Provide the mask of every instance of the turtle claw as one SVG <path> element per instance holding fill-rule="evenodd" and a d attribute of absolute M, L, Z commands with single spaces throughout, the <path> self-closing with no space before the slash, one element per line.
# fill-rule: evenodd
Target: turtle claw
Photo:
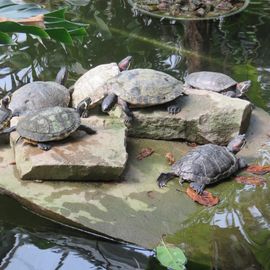
<path fill-rule="evenodd" d="M 41 143 L 38 143 L 37 146 L 41 149 L 45 151 L 47 151 L 51 149 L 53 147 L 49 144 Z"/>
<path fill-rule="evenodd" d="M 179 106 L 175 105 L 172 105 L 167 108 L 169 114 L 173 114 L 173 115 L 178 113 L 182 110 L 181 109 Z"/>
<path fill-rule="evenodd" d="M 205 186 L 205 185 L 193 182 L 191 184 L 190 182 L 190 187 L 199 194 L 199 195 L 203 193 Z"/>

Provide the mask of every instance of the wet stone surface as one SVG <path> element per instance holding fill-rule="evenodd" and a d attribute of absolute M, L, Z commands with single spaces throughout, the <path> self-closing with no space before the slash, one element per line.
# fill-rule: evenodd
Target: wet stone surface
<path fill-rule="evenodd" d="M 103 181 L 118 180 L 123 172 L 127 160 L 125 127 L 119 119 L 96 117 L 92 117 L 81 120 L 85 124 L 98 131 L 93 135 L 89 135 L 82 131 L 77 131 L 68 138 L 62 141 L 52 142 L 52 149 L 48 151 L 44 151 L 33 145 L 31 145 L 22 140 L 17 141 L 19 135 L 15 132 L 11 134 L 11 144 L 15 154 L 15 160 L 20 178 L 28 180 L 55 180 L 92 181 L 101 180 Z"/>

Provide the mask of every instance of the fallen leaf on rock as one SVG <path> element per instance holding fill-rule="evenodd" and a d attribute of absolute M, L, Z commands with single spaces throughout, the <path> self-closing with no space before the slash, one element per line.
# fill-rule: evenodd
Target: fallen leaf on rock
<path fill-rule="evenodd" d="M 213 194 L 205 190 L 204 190 L 202 194 L 199 194 L 190 187 L 188 187 L 186 191 L 187 195 L 194 201 L 197 202 L 202 205 L 209 206 L 213 206 L 219 203 L 219 198 L 212 195 Z"/>
<path fill-rule="evenodd" d="M 264 185 L 266 183 L 265 179 L 261 178 L 262 177 L 250 176 L 238 176 L 235 178 L 238 183 L 254 185 L 258 186 L 259 185 Z"/>
<path fill-rule="evenodd" d="M 148 191 L 147 194 L 148 197 L 152 199 L 154 199 L 155 198 L 154 193 L 154 191 Z"/>
<path fill-rule="evenodd" d="M 170 166 L 171 165 L 175 163 L 175 159 L 172 153 L 170 152 L 168 152 L 168 154 L 167 152 L 165 156 Z"/>
<path fill-rule="evenodd" d="M 263 175 L 270 172 L 270 165 L 265 165 L 263 166 L 255 164 L 252 164 L 247 167 L 246 171 L 254 174 Z"/>
<path fill-rule="evenodd" d="M 140 152 L 136 157 L 136 159 L 141 160 L 153 154 L 154 152 L 154 150 L 152 148 L 148 147 L 147 148 L 143 148 Z"/>

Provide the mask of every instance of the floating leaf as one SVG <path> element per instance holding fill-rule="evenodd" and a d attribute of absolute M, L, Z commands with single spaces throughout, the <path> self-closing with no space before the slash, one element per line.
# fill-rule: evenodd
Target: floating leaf
<path fill-rule="evenodd" d="M 205 190 L 204 190 L 202 194 L 199 194 L 190 187 L 188 187 L 186 191 L 187 195 L 194 201 L 197 202 L 202 205 L 209 206 L 213 206 L 219 203 L 219 198 L 212 195 L 213 194 Z"/>
<path fill-rule="evenodd" d="M 235 178 L 238 183 L 244 184 L 257 185 L 255 186 L 264 185 L 266 183 L 265 179 L 261 178 L 262 177 L 250 176 L 238 176 Z"/>
<path fill-rule="evenodd" d="M 156 250 L 157 258 L 162 265 L 171 269 L 178 270 L 182 270 L 186 269 L 185 266 L 187 260 L 183 252 L 180 248 L 176 247 L 169 247 L 164 244 L 165 245 L 156 247 Z"/>
<path fill-rule="evenodd" d="M 136 159 L 141 160 L 153 154 L 154 152 L 154 150 L 152 148 L 148 147 L 147 148 L 143 148 L 140 152 L 136 157 Z"/>
<path fill-rule="evenodd" d="M 246 170 L 246 171 L 254 174 L 263 175 L 270 172 L 270 165 L 266 165 L 262 166 L 255 164 L 251 164 L 253 165 L 249 165 Z"/>
<path fill-rule="evenodd" d="M 175 159 L 172 153 L 170 152 L 168 152 L 168 154 L 167 152 L 165 156 L 170 166 L 171 165 L 175 163 Z"/>

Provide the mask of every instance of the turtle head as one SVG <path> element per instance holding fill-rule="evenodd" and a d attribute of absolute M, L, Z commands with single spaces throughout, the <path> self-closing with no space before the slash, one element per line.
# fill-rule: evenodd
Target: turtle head
<path fill-rule="evenodd" d="M 7 95 L 2 98 L 1 103 L 2 107 L 7 108 L 11 100 L 11 93 L 8 93 Z"/>
<path fill-rule="evenodd" d="M 127 70 L 129 68 L 132 57 L 133 56 L 127 56 L 127 57 L 121 60 L 118 64 L 118 66 L 121 72 L 122 71 Z"/>
<path fill-rule="evenodd" d="M 76 109 L 80 116 L 83 116 L 81 115 L 86 114 L 92 101 L 90 97 L 88 97 L 84 99 L 78 104 Z"/>
<path fill-rule="evenodd" d="M 238 135 L 231 140 L 227 146 L 228 150 L 233 153 L 235 154 L 240 151 L 245 144 L 246 143 L 245 134 L 240 134 Z"/>
<path fill-rule="evenodd" d="M 113 107 L 116 104 L 117 100 L 117 96 L 115 94 L 111 93 L 112 94 L 108 94 L 104 99 L 101 106 L 103 112 L 109 112 Z"/>
<path fill-rule="evenodd" d="M 251 81 L 250 80 L 246 80 L 248 81 L 244 81 L 239 83 L 238 82 L 236 86 L 238 91 L 240 92 L 238 96 L 241 96 L 245 94 L 248 90 L 251 85 Z"/>

